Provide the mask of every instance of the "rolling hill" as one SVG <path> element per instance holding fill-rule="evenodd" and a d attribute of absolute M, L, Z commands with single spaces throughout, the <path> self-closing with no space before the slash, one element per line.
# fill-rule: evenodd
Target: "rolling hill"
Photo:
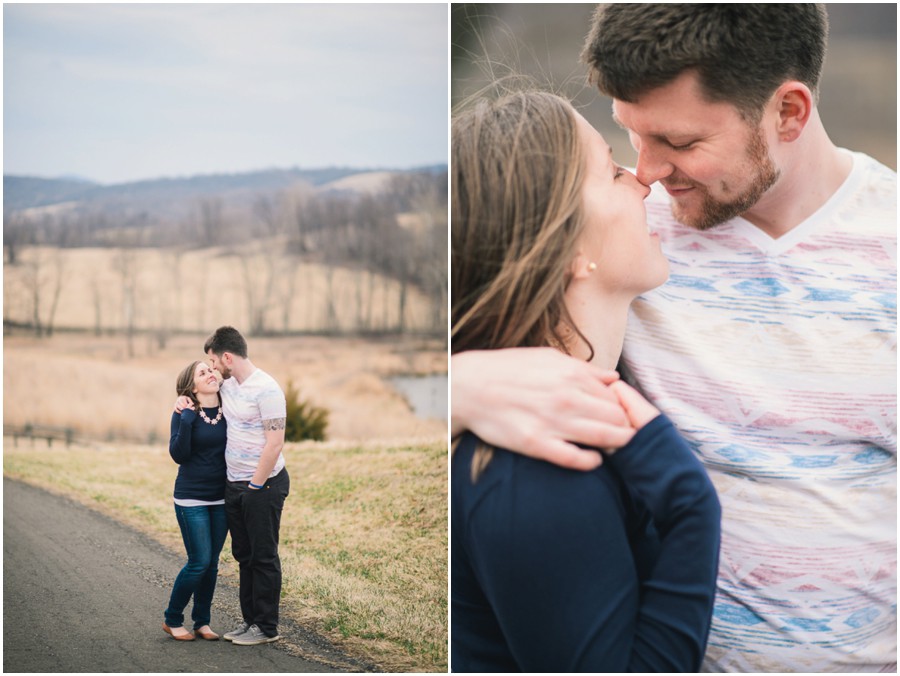
<path fill-rule="evenodd" d="M 421 172 L 438 173 L 446 170 L 446 165 L 434 165 L 408 170 L 343 168 L 335 167 L 316 169 L 273 169 L 243 173 L 198 175 L 189 177 L 164 178 L 117 184 L 105 185 L 83 180 L 57 179 L 12 175 L 3 175 L 3 206 L 5 215 L 20 213 L 37 217 L 52 207 L 51 212 L 89 209 L 94 212 L 119 213 L 144 213 L 150 218 L 170 219 L 183 217 L 201 199 L 218 198 L 228 207 L 245 207 L 261 195 L 270 195 L 284 190 L 295 189 L 318 192 L 367 192 L 383 182 L 386 175 Z"/>

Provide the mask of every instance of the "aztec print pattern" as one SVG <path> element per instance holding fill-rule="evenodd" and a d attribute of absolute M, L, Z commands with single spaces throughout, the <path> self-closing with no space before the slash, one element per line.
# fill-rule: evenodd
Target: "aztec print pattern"
<path fill-rule="evenodd" d="M 783 237 L 774 240 L 739 217 L 704 234 L 674 222 L 664 193 L 647 198 L 648 221 L 661 238 L 672 267 L 669 282 L 634 303 L 625 349 L 625 362 L 644 393 L 672 419 L 709 471 L 723 506 L 723 528 L 717 600 L 704 670 L 743 672 L 896 671 L 896 221 L 896 174 L 863 154 L 853 153 L 854 169 L 842 187 L 819 211 Z"/>
<path fill-rule="evenodd" d="M 221 387 L 224 415 L 228 425 L 227 430 L 226 460 L 228 481 L 249 481 L 253 477 L 266 441 L 263 421 L 286 418 L 286 403 L 285 396 L 277 382 L 270 375 L 257 368 L 241 385 L 234 377 L 226 379 Z M 285 465 L 284 454 L 280 454 L 269 477 L 275 476 Z"/>

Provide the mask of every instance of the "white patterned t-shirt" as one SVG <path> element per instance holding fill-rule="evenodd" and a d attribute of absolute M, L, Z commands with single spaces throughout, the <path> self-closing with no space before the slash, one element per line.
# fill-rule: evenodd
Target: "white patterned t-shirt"
<path fill-rule="evenodd" d="M 663 192 L 647 199 L 648 218 L 672 264 L 669 282 L 634 302 L 625 344 L 624 360 L 644 393 L 670 417 L 704 463 L 718 491 L 723 510 L 722 539 L 717 599 L 704 670 L 744 672 L 878 671 L 896 664 L 896 224 L 896 174 L 863 154 L 853 153 L 853 171 L 837 192 L 813 216 L 776 240 L 740 217 L 703 233 L 675 222 Z"/>
<path fill-rule="evenodd" d="M 224 380 L 220 389 L 223 405 L 223 413 L 227 423 L 226 463 L 227 467 L 227 480 L 232 481 L 248 481 L 253 477 L 266 441 L 262 421 L 272 419 L 282 419 L 286 417 L 286 400 L 282 389 L 272 377 L 260 369 L 256 369 L 241 385 L 234 377 Z M 286 465 L 281 452 L 269 477 L 275 476 Z"/>

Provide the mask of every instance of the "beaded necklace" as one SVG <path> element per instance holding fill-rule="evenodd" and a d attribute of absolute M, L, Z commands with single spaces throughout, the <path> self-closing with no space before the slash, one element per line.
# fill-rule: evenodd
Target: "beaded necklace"
<path fill-rule="evenodd" d="M 222 419 L 223 415 L 223 411 L 221 406 L 218 407 L 218 414 L 214 419 L 210 419 L 206 414 L 202 407 L 198 407 L 199 411 L 199 416 L 207 423 L 212 425 L 216 425 Z"/>

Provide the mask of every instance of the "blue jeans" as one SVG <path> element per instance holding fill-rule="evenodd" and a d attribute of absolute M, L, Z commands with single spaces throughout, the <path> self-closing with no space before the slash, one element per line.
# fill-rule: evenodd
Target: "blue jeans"
<path fill-rule="evenodd" d="M 217 580 L 219 556 L 225 541 L 228 529 L 224 505 L 189 507 L 175 505 L 175 511 L 189 560 L 177 576 L 165 614 L 166 624 L 171 627 L 182 627 L 184 620 L 184 610 L 193 595 L 192 617 L 195 629 L 210 623 L 211 605 Z"/>

